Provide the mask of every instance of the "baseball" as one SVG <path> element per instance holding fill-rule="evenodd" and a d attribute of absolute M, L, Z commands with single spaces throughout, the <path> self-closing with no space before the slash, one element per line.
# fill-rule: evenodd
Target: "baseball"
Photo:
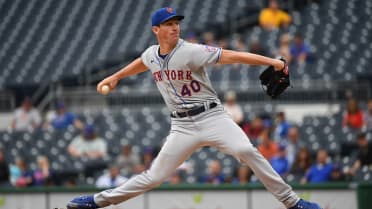
<path fill-rule="evenodd" d="M 106 95 L 107 94 L 110 92 L 110 89 L 108 85 L 103 85 L 101 89 L 102 94 Z"/>

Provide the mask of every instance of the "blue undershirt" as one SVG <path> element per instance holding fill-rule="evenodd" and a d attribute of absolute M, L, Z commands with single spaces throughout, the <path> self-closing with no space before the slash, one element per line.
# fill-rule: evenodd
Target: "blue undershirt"
<path fill-rule="evenodd" d="M 167 55 L 168 54 L 164 55 L 159 54 L 159 57 L 163 58 L 161 59 L 165 59 L 165 58 Z"/>
<path fill-rule="evenodd" d="M 160 49 L 159 47 L 158 53 L 159 57 L 161 57 L 164 61 L 165 57 L 169 54 L 162 55 L 161 53 L 160 55 Z"/>

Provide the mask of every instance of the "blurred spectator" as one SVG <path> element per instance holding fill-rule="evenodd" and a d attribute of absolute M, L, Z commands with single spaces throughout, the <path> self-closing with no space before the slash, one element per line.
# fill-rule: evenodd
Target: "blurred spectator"
<path fill-rule="evenodd" d="M 269 129 L 271 131 L 273 130 L 274 120 L 273 121 L 271 113 L 268 113 L 264 111 L 262 112 L 260 112 L 258 116 L 262 121 L 263 128 L 265 129 Z"/>
<path fill-rule="evenodd" d="M 243 52 L 247 51 L 247 47 L 243 38 L 239 35 L 235 34 L 233 39 L 232 42 L 232 48 L 235 50 L 239 51 L 243 51 Z"/>
<path fill-rule="evenodd" d="M 150 168 L 151 164 L 155 157 L 155 153 L 154 148 L 150 147 L 145 147 L 143 151 L 142 162 L 146 169 Z"/>
<path fill-rule="evenodd" d="M 180 170 L 176 170 L 169 178 L 167 181 L 167 183 L 171 184 L 172 185 L 180 184 L 182 181 L 181 171 Z"/>
<path fill-rule="evenodd" d="M 364 121 L 366 129 L 367 130 L 371 130 L 372 132 L 372 99 L 369 99 L 368 103 L 367 104 L 367 110 L 364 115 Z"/>
<path fill-rule="evenodd" d="M 344 127 L 348 127 L 354 129 L 361 129 L 363 126 L 363 113 L 360 109 L 358 103 L 355 99 L 349 99 L 346 112 L 344 115 L 343 120 L 343 125 Z"/>
<path fill-rule="evenodd" d="M 251 180 L 251 178 L 253 174 L 252 170 L 247 166 L 240 165 L 240 166 L 235 169 L 231 183 L 236 184 L 248 184 Z"/>
<path fill-rule="evenodd" d="M 281 35 L 279 40 L 280 40 L 278 51 L 274 54 L 279 57 L 283 57 L 288 63 L 290 63 L 292 58 L 291 55 L 290 50 L 291 36 L 287 33 Z"/>
<path fill-rule="evenodd" d="M 217 42 L 216 42 L 214 33 L 210 31 L 206 31 L 208 32 L 204 32 L 202 35 L 203 41 L 202 43 L 209 46 L 218 46 Z"/>
<path fill-rule="evenodd" d="M 63 186 L 66 187 L 75 187 L 77 186 L 76 179 L 77 178 L 71 177 L 69 178 L 65 181 L 63 182 Z"/>
<path fill-rule="evenodd" d="M 303 177 L 311 166 L 312 162 L 311 157 L 309 151 L 306 147 L 301 147 L 298 151 L 295 159 L 290 170 L 290 173 L 297 177 Z"/>
<path fill-rule="evenodd" d="M 246 52 L 248 49 L 244 40 L 241 36 L 240 34 L 234 34 L 232 38 L 230 44 L 231 42 L 231 49 L 238 51 Z M 241 69 L 242 64 L 236 63 L 235 62 L 232 66 L 234 70 L 238 70 Z"/>
<path fill-rule="evenodd" d="M 93 125 L 86 125 L 84 129 L 83 134 L 81 134 L 75 137 L 71 142 L 68 147 L 68 151 L 71 156 L 76 157 L 86 157 L 90 159 L 96 159 L 103 158 L 107 153 L 107 145 L 105 140 L 97 136 L 95 132 L 94 127 Z"/>
<path fill-rule="evenodd" d="M 225 177 L 222 173 L 221 170 L 221 166 L 219 161 L 215 160 L 211 160 L 208 165 L 208 173 L 199 179 L 200 183 L 204 183 L 215 184 L 215 185 L 220 184 L 225 182 Z"/>
<path fill-rule="evenodd" d="M 196 34 L 192 32 L 188 32 L 185 37 L 185 40 L 191 43 L 199 43 L 199 40 Z"/>
<path fill-rule="evenodd" d="M 11 185 L 15 186 L 16 184 L 17 179 L 21 176 L 21 171 L 19 167 L 17 165 L 17 158 L 15 161 L 15 164 L 10 164 L 9 168 L 10 180 Z"/>
<path fill-rule="evenodd" d="M 288 27 L 291 22 L 291 18 L 289 14 L 279 8 L 279 4 L 278 4 L 277 0 L 269 0 L 269 3 L 268 8 L 261 10 L 259 17 L 259 23 L 262 28 L 266 30 L 271 30 L 281 28 L 288 28 Z"/>
<path fill-rule="evenodd" d="M 275 156 L 277 155 L 278 151 L 278 144 L 271 139 L 270 137 L 270 133 L 269 129 L 264 129 L 261 134 L 259 138 L 260 140 L 260 144 L 258 145 L 258 149 L 263 156 L 269 161 Z"/>
<path fill-rule="evenodd" d="M 225 110 L 232 118 L 238 125 L 242 125 L 241 124 L 243 120 L 244 116 L 241 106 L 236 102 L 236 93 L 233 91 L 227 91 L 224 96 L 225 102 L 223 105 Z"/>
<path fill-rule="evenodd" d="M 269 52 L 263 47 L 259 41 L 260 40 L 252 40 L 250 43 L 249 48 L 249 52 L 252 53 L 270 57 L 271 56 Z"/>
<path fill-rule="evenodd" d="M 260 135 L 264 128 L 262 119 L 260 117 L 256 117 L 249 123 L 245 123 L 242 128 L 243 128 L 243 130 L 247 135 L 252 143 L 255 145 L 257 145 L 257 140 L 259 136 Z"/>
<path fill-rule="evenodd" d="M 328 152 L 323 149 L 319 149 L 317 153 L 317 162 L 311 166 L 308 172 L 306 173 L 304 181 L 301 183 L 319 183 L 326 182 L 331 180 L 331 173 L 333 169 L 333 165 L 332 164 L 327 162 L 328 158 Z"/>
<path fill-rule="evenodd" d="M 12 130 L 23 131 L 31 131 L 39 127 L 41 122 L 41 117 L 39 111 L 35 108 L 33 107 L 31 99 L 27 96 L 23 101 L 21 107 L 17 108 L 14 112 L 12 118 L 11 124 L 11 128 Z"/>
<path fill-rule="evenodd" d="M 331 181 L 335 182 L 340 181 L 345 181 L 346 179 L 341 167 L 339 164 L 334 164 L 333 167 L 331 174 Z"/>
<path fill-rule="evenodd" d="M 5 160 L 3 150 L 0 149 L 0 187 L 4 186 L 8 186 L 10 185 L 10 181 L 9 166 L 7 162 Z"/>
<path fill-rule="evenodd" d="M 346 171 L 348 174 L 355 175 L 356 173 L 361 167 L 366 166 L 372 165 L 372 144 L 368 142 L 366 134 L 364 132 L 357 134 L 357 147 L 358 145 L 357 157 L 350 170 Z"/>
<path fill-rule="evenodd" d="M 51 167 L 50 169 L 49 160 L 46 156 L 38 156 L 37 159 L 37 167 L 33 172 L 33 185 L 38 186 L 45 186 L 53 184 L 53 180 L 52 177 L 53 173 Z"/>
<path fill-rule="evenodd" d="M 67 111 L 64 103 L 62 102 L 57 102 L 55 107 L 56 107 L 55 111 L 51 112 L 47 115 L 45 127 L 47 128 L 52 127 L 56 129 L 64 129 L 72 125 L 79 129 L 83 129 L 84 127 L 83 123 L 79 120 L 75 114 Z"/>
<path fill-rule="evenodd" d="M 223 49 L 231 49 L 231 47 L 228 40 L 225 38 L 221 38 L 220 40 L 219 38 L 218 45 L 219 47 Z"/>
<path fill-rule="evenodd" d="M 296 33 L 294 37 L 293 42 L 290 46 L 290 54 L 291 58 L 290 60 L 299 64 L 302 64 L 309 60 L 310 52 L 311 52 L 310 47 L 307 43 L 305 43 L 301 34 L 300 33 Z"/>
<path fill-rule="evenodd" d="M 96 187 L 101 188 L 109 188 L 116 187 L 128 180 L 126 177 L 120 175 L 120 171 L 118 167 L 116 165 L 112 165 L 111 167 L 110 165 L 109 171 L 105 173 L 98 178 L 96 182 Z"/>
<path fill-rule="evenodd" d="M 140 156 L 132 151 L 132 146 L 130 145 L 126 145 L 122 147 L 121 154 L 116 159 L 116 164 L 119 168 L 121 173 L 125 175 L 129 176 L 134 173 L 134 168 L 136 165 L 141 163 L 140 158 Z"/>
<path fill-rule="evenodd" d="M 26 163 L 23 159 L 19 158 L 17 158 L 15 162 L 16 162 L 16 165 L 11 168 L 11 175 L 13 175 L 13 177 L 14 183 L 16 187 L 26 187 L 31 185 L 32 183 L 32 173 L 29 169 L 28 171 L 28 167 Z"/>
<path fill-rule="evenodd" d="M 276 116 L 276 120 L 275 122 L 276 126 L 274 132 L 274 140 L 278 141 L 279 142 L 284 140 L 285 141 L 287 140 L 288 132 L 290 127 L 290 123 L 286 120 L 286 117 L 284 112 L 278 112 Z"/>
<path fill-rule="evenodd" d="M 147 169 L 146 168 L 144 164 L 140 163 L 141 164 L 138 164 L 134 166 L 133 175 L 142 173 L 143 172 Z"/>
<path fill-rule="evenodd" d="M 300 147 L 302 147 L 302 145 L 299 139 L 298 127 L 291 127 L 288 132 L 287 149 L 287 156 L 290 167 L 291 167 L 295 159 L 297 153 Z"/>
<path fill-rule="evenodd" d="M 278 150 L 278 154 L 271 159 L 270 162 L 270 163 L 275 171 L 280 175 L 283 176 L 287 175 L 289 168 L 289 163 L 287 157 L 286 147 L 284 144 L 280 144 Z"/>

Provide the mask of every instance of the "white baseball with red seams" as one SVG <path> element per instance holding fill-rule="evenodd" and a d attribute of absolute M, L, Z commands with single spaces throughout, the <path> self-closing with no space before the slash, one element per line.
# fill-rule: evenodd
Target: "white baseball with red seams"
<path fill-rule="evenodd" d="M 170 133 L 167 137 L 166 141 L 150 169 L 138 175 L 131 178 L 121 186 L 95 194 L 94 201 L 101 207 L 119 203 L 141 194 L 160 184 L 172 174 L 179 165 L 183 162 L 197 149 L 204 146 L 211 146 L 235 157 L 240 162 L 249 166 L 258 178 L 272 194 L 288 208 L 293 206 L 299 199 L 290 186 L 284 182 L 267 161 L 250 142 L 246 135 L 224 110 L 206 73 L 205 66 L 217 63 L 221 54 L 221 49 L 210 46 L 195 44 L 179 39 L 176 47 L 163 59 L 159 54 L 159 45 L 150 46 L 141 56 L 142 62 L 150 69 L 156 84 L 170 112 L 184 112 L 196 107 L 204 106 L 205 111 L 193 116 L 179 117 L 172 117 Z M 217 107 L 209 108 L 211 103 L 217 103 Z"/>

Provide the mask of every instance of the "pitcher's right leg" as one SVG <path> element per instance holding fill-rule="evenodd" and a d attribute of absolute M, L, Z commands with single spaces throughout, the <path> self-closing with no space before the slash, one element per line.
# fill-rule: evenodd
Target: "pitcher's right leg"
<path fill-rule="evenodd" d="M 85 196 L 76 198 L 70 202 L 67 206 L 70 209 L 91 209 L 103 207 L 113 204 L 117 204 L 127 200 L 143 193 L 161 184 L 167 178 L 191 155 L 194 150 L 198 148 L 200 143 L 194 133 L 190 133 L 186 130 L 181 131 L 183 132 L 175 131 L 171 132 L 155 160 L 153 162 L 149 170 L 145 171 L 142 173 L 131 178 L 119 187 L 103 191 L 94 195 L 94 199 L 90 198 L 90 196 Z M 84 201 L 91 201 L 88 203 Z M 80 198 L 84 200 L 80 201 Z"/>

